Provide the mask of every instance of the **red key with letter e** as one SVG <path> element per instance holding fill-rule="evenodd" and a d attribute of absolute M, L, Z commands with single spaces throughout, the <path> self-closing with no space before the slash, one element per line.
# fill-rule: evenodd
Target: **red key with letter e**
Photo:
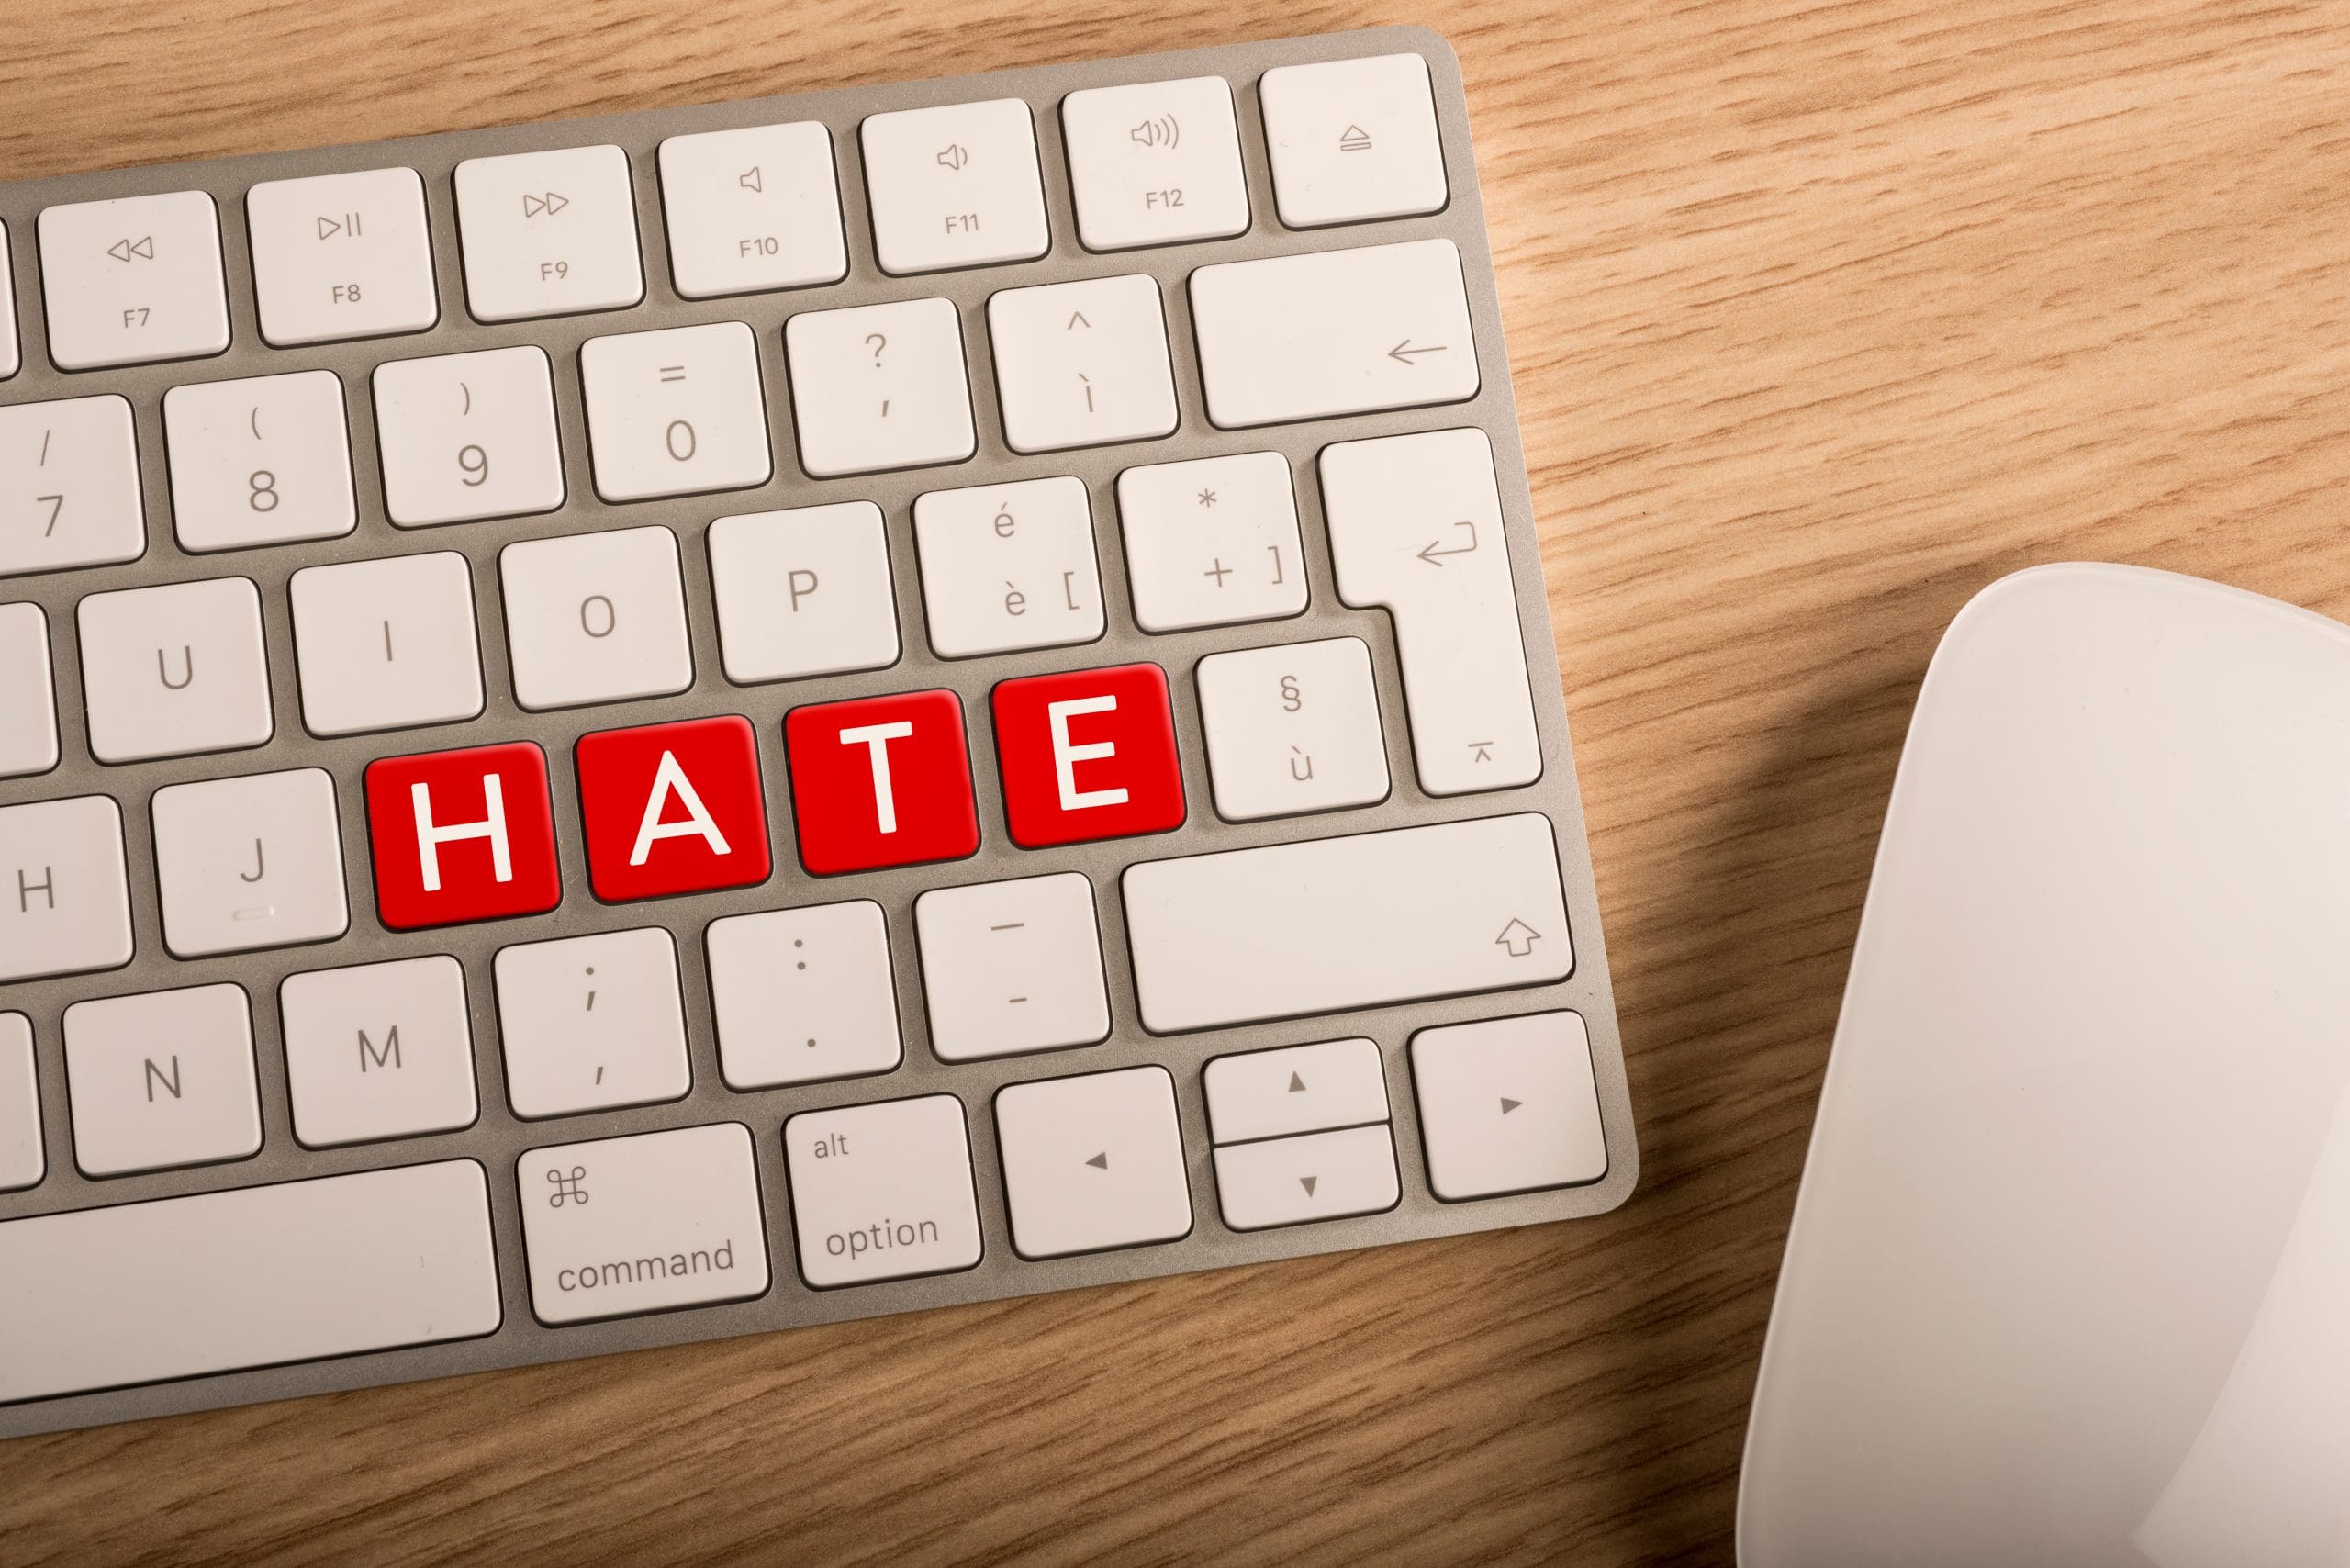
<path fill-rule="evenodd" d="M 771 869 L 755 734 L 747 720 L 731 716 L 590 734 L 578 741 L 576 753 L 591 883 L 599 900 L 625 902 L 747 885 L 766 880 Z"/>
<path fill-rule="evenodd" d="M 992 704 L 1010 834 L 1024 849 L 1169 831 L 1184 823 L 1186 811 L 1165 674 L 1158 666 L 1147 663 L 1002 681 L 993 690 Z"/>
<path fill-rule="evenodd" d="M 364 778 L 379 915 L 386 928 L 408 930 L 547 912 L 561 901 L 545 758 L 535 744 L 511 744 L 383 759 L 369 765 Z"/>
<path fill-rule="evenodd" d="M 959 700 L 949 690 L 932 690 L 801 707 L 787 715 L 785 730 L 800 858 L 811 874 L 830 875 L 968 857 L 980 842 Z"/>

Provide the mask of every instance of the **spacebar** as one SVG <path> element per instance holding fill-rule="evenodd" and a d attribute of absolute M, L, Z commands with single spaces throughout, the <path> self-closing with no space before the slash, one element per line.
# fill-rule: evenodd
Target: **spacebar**
<path fill-rule="evenodd" d="M 501 1311 L 483 1169 L 472 1160 L 456 1160 L 0 1222 L 0 1404 L 488 1334 L 500 1326 Z"/>
<path fill-rule="evenodd" d="M 1526 813 L 1136 864 L 1125 870 L 1123 885 L 1142 1020 L 1150 1032 L 1168 1033 L 1554 981 L 1570 974 L 1573 964 L 1552 830 L 1546 817 Z"/>

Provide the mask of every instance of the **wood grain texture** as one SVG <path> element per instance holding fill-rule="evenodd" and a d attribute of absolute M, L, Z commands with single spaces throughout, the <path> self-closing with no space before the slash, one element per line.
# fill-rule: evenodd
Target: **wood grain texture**
<path fill-rule="evenodd" d="M 1276 15 L 1230 0 L 969 0 L 953 6 L 733 0 L 41 0 L 17 7 L 0 39 L 0 179 L 1399 21 L 1445 29 L 1464 59 L 1643 1145 L 1643 1190 L 1606 1219 L 36 1439 L 0 1446 L 0 1562 L 1648 1562 L 1725 1560 L 1746 1405 L 1850 946 L 1909 701 L 1942 624 L 1977 588 L 2031 562 L 2100 557 L 2197 572 L 2350 619 L 2350 10 L 2335 0 L 1623 0 L 1301 4 Z"/>

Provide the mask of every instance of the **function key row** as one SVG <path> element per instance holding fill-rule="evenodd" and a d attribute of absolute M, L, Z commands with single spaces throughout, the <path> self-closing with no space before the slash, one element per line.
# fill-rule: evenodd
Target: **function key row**
<path fill-rule="evenodd" d="M 81 371 L 219 354 L 231 339 L 218 213 L 210 195 L 191 191 L 50 207 L 37 223 L 50 357 L 61 369 Z M 396 167 L 256 184 L 245 196 L 262 336 L 276 348 L 425 331 L 440 321 L 423 181 L 414 169 Z M 604 145 L 464 160 L 453 178 L 467 308 L 477 321 L 495 322 L 632 308 L 645 294 L 631 165 L 622 148 Z M 815 121 L 673 136 L 656 154 L 674 284 L 682 297 L 699 298 L 838 283 L 848 264 L 830 130 Z M 1004 99 L 870 115 L 858 129 L 877 259 L 884 273 L 901 275 L 1033 260 L 1051 248 L 1033 111 L 1024 99 Z M 1247 230 L 1250 216 L 1231 87 L 1221 76 L 1076 91 L 1060 105 L 1080 237 L 1089 250 L 1112 251 L 1229 237 Z M 1298 230 L 1438 211 L 1449 198 L 1426 61 L 1403 54 L 1273 69 L 1259 84 L 1279 218 Z M 16 373 L 18 355 L 0 230 L 0 378 Z"/>

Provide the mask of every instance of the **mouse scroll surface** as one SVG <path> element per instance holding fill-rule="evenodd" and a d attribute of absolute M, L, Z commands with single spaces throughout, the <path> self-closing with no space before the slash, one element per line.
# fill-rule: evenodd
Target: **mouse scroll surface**
<path fill-rule="evenodd" d="M 1884 830 L 1763 1356 L 1741 1486 L 1739 1549 L 1751 1568 L 1852 1564 L 2343 1564 L 2350 1561 L 2350 629 L 2273 601 L 2192 579 L 2128 567 L 2039 568 L 1993 585 L 1953 622 L 1921 690 Z"/>

